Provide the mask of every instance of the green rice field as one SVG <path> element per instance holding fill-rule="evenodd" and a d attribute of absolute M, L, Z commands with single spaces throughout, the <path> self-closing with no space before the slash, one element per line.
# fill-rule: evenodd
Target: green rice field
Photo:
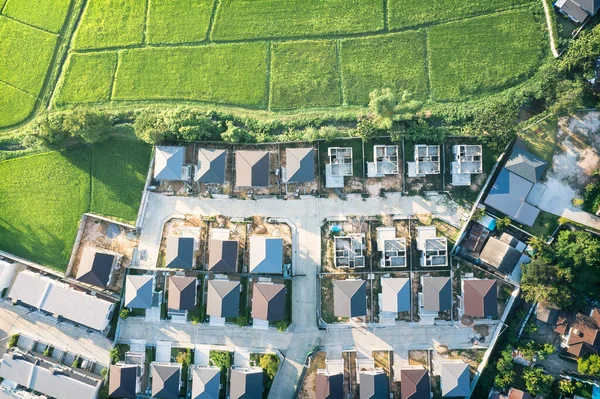
<path fill-rule="evenodd" d="M 184 43 L 199 42 L 205 39 L 207 35 L 214 2 L 213 0 L 149 0 L 149 5 L 147 27 L 147 42 L 152 44 L 171 43 Z"/>
<path fill-rule="evenodd" d="M 68 13 L 71 0 L 38 0 L 34 1 L 28 0 L 8 0 L 3 12 L 3 14 L 22 22 L 33 26 L 42 29 L 55 33 L 60 32 L 63 26 Z"/>
<path fill-rule="evenodd" d="M 18 123 L 28 117 L 35 105 L 35 98 L 29 94 L 4 83 L 0 82 L 0 121 L 6 125 L 10 125 Z"/>

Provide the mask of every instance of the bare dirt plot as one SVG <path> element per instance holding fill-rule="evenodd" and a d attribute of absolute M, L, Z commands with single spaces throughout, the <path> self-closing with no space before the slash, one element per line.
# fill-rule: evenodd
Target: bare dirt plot
<path fill-rule="evenodd" d="M 315 385 L 317 370 L 320 369 L 324 369 L 326 365 L 325 362 L 327 355 L 325 351 L 319 351 L 313 355 L 310 359 L 310 363 L 305 375 L 304 381 L 298 397 L 300 399 L 316 399 L 316 385 Z"/>
<path fill-rule="evenodd" d="M 360 217 L 348 217 L 346 221 L 332 222 L 325 223 L 321 230 L 322 251 L 321 268 L 321 273 L 347 273 L 353 271 L 348 269 L 335 267 L 334 248 L 335 236 L 359 233 L 365 234 L 365 249 L 364 253 L 365 259 L 365 267 L 357 268 L 355 272 L 367 272 L 370 270 L 368 266 L 368 257 L 370 253 L 368 240 L 369 238 L 370 222 L 364 218 Z M 330 228 L 335 225 L 342 228 L 342 234 L 338 233 L 331 233 Z"/>
<path fill-rule="evenodd" d="M 177 218 L 169 220 L 164 224 L 157 265 L 157 267 L 161 268 L 166 266 L 165 262 L 167 238 L 171 236 L 180 237 L 193 237 L 195 242 L 194 253 L 194 259 L 203 261 L 204 258 L 203 253 L 204 244 L 206 240 L 207 228 L 207 223 L 198 217 L 190 215 L 182 219 Z M 195 267 L 199 266 L 197 261 Z"/>

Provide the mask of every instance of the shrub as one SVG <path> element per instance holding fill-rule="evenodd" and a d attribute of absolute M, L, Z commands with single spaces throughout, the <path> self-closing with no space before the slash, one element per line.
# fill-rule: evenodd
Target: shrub
<path fill-rule="evenodd" d="M 130 315 L 130 310 L 128 308 L 124 308 L 120 310 L 119 317 L 124 320 L 128 318 Z"/>
<path fill-rule="evenodd" d="M 282 320 L 278 322 L 277 322 L 276 326 L 278 331 L 281 332 L 285 332 L 287 329 L 289 325 L 289 324 L 286 320 Z"/>
<path fill-rule="evenodd" d="M 238 316 L 235 320 L 235 324 L 239 326 L 239 327 L 243 327 L 248 325 L 249 321 L 247 316 Z"/>
<path fill-rule="evenodd" d="M 54 349 L 52 346 L 48 345 L 44 351 L 42 356 L 51 357 Z"/>
<path fill-rule="evenodd" d="M 227 130 L 221 134 L 221 138 L 226 142 L 233 143 L 242 143 L 251 142 L 252 136 L 248 131 L 243 128 L 235 126 L 232 121 L 226 121 Z"/>
<path fill-rule="evenodd" d="M 106 140 L 109 136 L 112 124 L 107 114 L 89 110 L 77 110 L 69 114 L 67 114 L 63 122 L 63 128 L 69 132 L 74 137 L 82 139 L 85 143 L 98 143 Z"/>
<path fill-rule="evenodd" d="M 15 334 L 11 336 L 9 340 L 8 345 L 9 348 L 16 347 L 18 343 L 19 337 L 20 339 L 20 334 Z"/>
<path fill-rule="evenodd" d="M 231 356 L 230 352 L 226 351 L 222 351 L 214 350 L 215 351 L 210 351 L 209 358 L 211 364 L 216 367 L 223 371 L 229 369 L 231 366 Z"/>
<path fill-rule="evenodd" d="M 597 377 L 600 376 L 600 355 L 593 354 L 587 357 L 581 358 L 578 361 L 578 370 L 581 374 L 593 376 Z"/>

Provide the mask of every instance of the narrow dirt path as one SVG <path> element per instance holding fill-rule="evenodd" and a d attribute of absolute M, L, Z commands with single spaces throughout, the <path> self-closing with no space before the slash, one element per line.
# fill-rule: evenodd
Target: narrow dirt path
<path fill-rule="evenodd" d="M 558 52 L 556 48 L 555 40 L 554 39 L 552 26 L 551 19 L 552 18 L 551 11 L 552 11 L 548 6 L 546 0 L 541 0 L 543 5 L 546 19 L 547 27 L 549 35 L 551 48 L 552 53 L 555 58 L 558 58 L 560 54 Z"/>

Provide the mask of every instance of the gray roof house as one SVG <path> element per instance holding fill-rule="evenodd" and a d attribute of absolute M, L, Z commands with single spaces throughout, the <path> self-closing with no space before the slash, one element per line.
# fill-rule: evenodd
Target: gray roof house
<path fill-rule="evenodd" d="M 314 180 L 314 148 L 286 148 L 286 170 L 285 168 L 286 175 L 283 181 L 288 183 L 305 182 L 309 182 Z"/>
<path fill-rule="evenodd" d="M 78 266 L 76 278 L 78 281 L 99 287 L 106 288 L 109 282 L 111 273 L 116 259 L 115 255 L 101 252 L 90 247 L 85 247 Z"/>
<path fill-rule="evenodd" d="M 555 6 L 559 9 L 559 11 L 572 20 L 578 23 L 582 23 L 590 16 L 595 15 L 600 7 L 600 0 L 559 0 L 555 2 Z"/>
<path fill-rule="evenodd" d="M 446 363 L 442 363 L 441 379 L 442 397 L 464 397 L 470 394 L 470 378 L 469 365 L 463 362 L 450 362 Z"/>
<path fill-rule="evenodd" d="M 343 376 L 341 373 L 331 374 L 317 373 L 315 383 L 316 395 L 316 399 L 344 399 L 343 390 Z"/>
<path fill-rule="evenodd" d="M 209 255 L 208 270 L 213 272 L 230 273 L 237 273 L 238 249 L 238 242 L 235 240 L 221 240 L 211 239 L 209 245 Z"/>
<path fill-rule="evenodd" d="M 137 389 L 138 369 L 138 365 L 130 364 L 118 364 L 116 365 L 111 365 L 109 375 L 109 396 L 113 398 L 125 398 L 132 399 L 136 398 L 138 392 Z"/>
<path fill-rule="evenodd" d="M 220 184 L 225 183 L 225 178 L 227 151 L 224 150 L 214 149 L 205 149 L 201 148 L 198 152 L 198 163 L 195 167 L 194 176 L 194 181 L 211 184 Z"/>
<path fill-rule="evenodd" d="M 192 366 L 191 370 L 192 378 L 192 386 L 191 399 L 218 399 L 220 392 L 220 369 L 216 368 Z"/>
<path fill-rule="evenodd" d="M 401 399 L 430 399 L 431 395 L 431 389 L 428 371 L 425 369 L 403 369 L 401 372 Z"/>
<path fill-rule="evenodd" d="M 194 238 L 190 237 L 182 237 L 168 236 L 166 244 L 166 267 L 171 268 L 188 269 L 192 269 L 194 264 Z"/>
<path fill-rule="evenodd" d="M 249 266 L 249 273 L 274 274 L 283 274 L 283 239 L 279 238 L 266 237 L 262 236 L 251 236 L 249 242 L 250 249 Z"/>
<path fill-rule="evenodd" d="M 505 165 L 505 169 L 506 169 L 526 179 L 531 182 L 536 183 L 540 180 L 547 166 L 546 162 L 535 156 L 529 152 L 525 144 L 521 139 L 517 139 L 510 156 Z"/>
<path fill-rule="evenodd" d="M 380 372 L 366 371 L 360 373 L 360 399 L 389 399 L 389 384 L 387 375 L 382 371 Z"/>
<path fill-rule="evenodd" d="M 236 187 L 269 187 L 269 174 L 270 170 L 269 159 L 269 152 L 265 151 L 252 151 L 240 150 L 236 152 Z"/>
<path fill-rule="evenodd" d="M 179 399 L 179 395 L 181 378 L 181 365 L 173 363 L 152 363 L 151 366 L 152 390 L 152 398 L 169 399 Z"/>
<path fill-rule="evenodd" d="M 494 237 L 490 237 L 484 247 L 480 255 L 480 260 L 489 265 L 496 268 L 503 273 L 507 274 L 511 274 L 522 257 L 522 253 L 512 246 L 505 242 Z"/>
<path fill-rule="evenodd" d="M 237 317 L 239 313 L 241 286 L 240 281 L 220 280 L 208 280 L 207 314 L 211 316 L 220 317 Z"/>
<path fill-rule="evenodd" d="M 259 368 L 253 368 L 249 369 L 243 368 L 232 368 L 230 376 L 230 399 L 262 399 L 263 383 L 263 370 Z"/>
<path fill-rule="evenodd" d="M 497 281 L 490 279 L 468 279 L 466 280 L 462 280 L 463 288 L 464 314 L 474 317 L 489 317 L 497 315 Z"/>
<path fill-rule="evenodd" d="M 357 317 L 366 316 L 367 312 L 366 309 L 367 305 L 366 294 L 366 282 L 362 280 L 349 280 L 334 280 L 333 283 L 334 305 L 334 315 L 338 317 Z"/>
<path fill-rule="evenodd" d="M 154 174 L 154 178 L 158 180 L 179 181 L 184 179 L 183 169 L 185 156 L 185 147 L 157 146 L 155 151 Z"/>
<path fill-rule="evenodd" d="M 148 275 L 129 275 L 126 277 L 125 288 L 125 293 L 124 306 L 129 308 L 144 309 L 148 309 L 152 307 L 152 303 L 154 288 L 154 276 Z"/>
<path fill-rule="evenodd" d="M 21 386 L 26 389 L 31 389 L 53 398 L 60 399 L 95 399 L 102 384 L 102 377 L 95 378 L 90 374 L 84 374 L 77 372 L 66 366 L 53 363 L 50 358 L 39 358 L 12 348 L 2 356 L 2 361 L 0 365 L 0 376 L 6 383 L 10 381 Z"/>
<path fill-rule="evenodd" d="M 284 284 L 262 283 L 256 283 L 254 286 L 252 301 L 252 317 L 256 319 L 270 321 L 279 321 L 284 319 L 285 313 L 286 294 L 287 290 Z"/>
<path fill-rule="evenodd" d="M 451 291 L 451 281 L 449 277 L 422 277 L 423 297 L 423 302 L 422 306 L 425 311 L 446 311 L 451 309 L 452 302 Z"/>
<path fill-rule="evenodd" d="M 410 295 L 411 297 L 410 279 L 406 278 L 381 278 L 382 296 L 382 306 L 381 311 L 386 312 L 399 312 L 410 311 Z"/>
<path fill-rule="evenodd" d="M 186 310 L 193 310 L 196 305 L 197 299 L 197 278 L 181 276 L 171 276 L 168 281 L 168 309 L 181 311 Z"/>

